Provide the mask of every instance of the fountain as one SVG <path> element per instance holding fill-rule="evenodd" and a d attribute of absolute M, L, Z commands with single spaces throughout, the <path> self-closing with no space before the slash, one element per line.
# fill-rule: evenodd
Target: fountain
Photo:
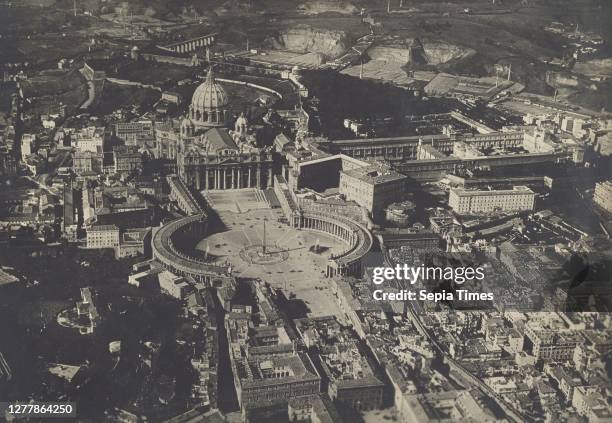
<path fill-rule="evenodd" d="M 312 245 L 309 250 L 314 253 L 316 254 L 320 254 L 323 250 L 323 249 L 320 244 L 320 240 L 318 237 L 315 242 L 316 243 Z"/>

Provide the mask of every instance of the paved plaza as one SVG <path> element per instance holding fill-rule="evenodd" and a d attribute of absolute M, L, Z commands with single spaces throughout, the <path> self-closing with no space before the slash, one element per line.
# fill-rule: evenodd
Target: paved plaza
<path fill-rule="evenodd" d="M 200 242 L 196 248 L 202 251 L 208 251 L 209 258 L 218 263 L 228 262 L 231 266 L 234 274 L 239 277 L 258 278 L 268 282 L 274 287 L 283 289 L 288 297 L 293 294 L 299 299 L 303 300 L 313 316 L 339 315 L 339 310 L 332 295 L 329 280 L 324 274 L 329 253 L 337 253 L 345 247 L 342 242 L 324 233 L 294 229 L 279 221 L 283 216 L 281 209 L 268 209 L 264 202 L 254 200 L 254 195 L 245 190 L 231 192 L 217 192 L 212 195 L 207 192 L 207 196 L 227 229 L 214 233 Z M 264 242 L 264 222 L 265 220 L 267 253 L 259 260 L 253 260 L 253 250 L 260 250 Z M 318 242 L 322 251 L 318 253 L 312 252 L 310 248 Z M 236 202 L 247 211 L 236 212 L 233 206 Z"/>
<path fill-rule="evenodd" d="M 261 190 L 250 188 L 245 189 L 233 190 L 231 192 L 220 190 L 211 190 L 203 192 L 204 195 L 209 205 L 219 213 L 224 212 L 231 211 L 236 213 L 240 213 L 255 209 L 264 209 L 268 207 Z"/>

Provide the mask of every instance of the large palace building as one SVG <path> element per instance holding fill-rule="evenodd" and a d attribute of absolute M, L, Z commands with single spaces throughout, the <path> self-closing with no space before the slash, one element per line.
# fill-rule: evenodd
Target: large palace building
<path fill-rule="evenodd" d="M 178 174 L 187 185 L 198 190 L 219 190 L 249 188 L 265 188 L 272 186 L 273 158 L 271 148 L 258 147 L 256 137 L 251 133 L 247 119 L 243 114 L 235 120 L 233 131 L 226 128 L 232 116 L 230 98 L 222 85 L 217 82 L 211 68 L 204 83 L 195 90 L 187 116 L 181 121 L 180 125 L 167 124 L 156 127 L 157 157 L 176 160 Z"/>
<path fill-rule="evenodd" d="M 457 214 L 488 213 L 496 211 L 507 212 L 512 212 L 528 210 L 534 210 L 535 194 L 532 190 L 525 186 L 515 186 L 511 189 L 497 190 L 468 190 L 457 188 L 451 189 L 449 195 L 449 205 Z"/>

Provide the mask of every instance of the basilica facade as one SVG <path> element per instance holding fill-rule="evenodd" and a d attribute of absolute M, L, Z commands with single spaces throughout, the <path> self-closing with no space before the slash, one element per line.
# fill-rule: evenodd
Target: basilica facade
<path fill-rule="evenodd" d="M 187 185 L 198 190 L 219 190 L 249 188 L 258 188 L 263 189 L 273 186 L 273 153 L 270 147 L 258 147 L 256 136 L 251 133 L 247 118 L 242 114 L 235 120 L 233 130 L 226 129 L 232 118 L 231 101 L 223 86 L 217 82 L 211 68 L 204 83 L 195 90 L 187 115 L 179 122 L 168 122 L 156 126 L 156 153 L 159 158 L 176 160 L 178 174 Z"/>
<path fill-rule="evenodd" d="M 200 190 L 206 189 L 211 190 L 240 189 L 245 188 L 257 188 L 264 189 L 272 186 L 273 178 L 272 172 L 273 166 L 272 150 L 251 147 L 236 141 L 227 130 L 219 128 L 211 128 L 200 137 L 185 137 L 184 141 L 187 145 L 185 151 L 180 152 L 177 156 L 177 164 L 179 174 L 186 184 Z"/>

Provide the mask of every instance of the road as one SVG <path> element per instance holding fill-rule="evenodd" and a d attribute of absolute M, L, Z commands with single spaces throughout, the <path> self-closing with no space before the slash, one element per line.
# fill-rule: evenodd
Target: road
<path fill-rule="evenodd" d="M 85 101 L 80 107 L 80 109 L 87 109 L 93 102 L 95 98 L 95 90 L 94 81 L 90 80 L 87 79 L 83 73 L 81 69 L 79 71 L 83 76 L 85 79 L 88 86 L 88 97 Z"/>
<path fill-rule="evenodd" d="M 24 177 L 29 180 L 35 184 L 41 189 L 52 195 L 57 195 L 56 193 L 51 190 L 48 186 L 42 183 L 34 177 L 28 175 Z"/>
<path fill-rule="evenodd" d="M 62 155 L 60 159 L 55 161 L 48 173 L 44 173 L 35 177 L 31 176 L 26 176 L 24 177 L 39 186 L 43 190 L 50 194 L 55 195 L 59 195 L 50 188 L 47 184 L 47 180 L 51 178 L 56 175 L 58 168 L 62 167 L 65 163 L 70 157 L 70 150 L 59 150 L 58 155 Z"/>

